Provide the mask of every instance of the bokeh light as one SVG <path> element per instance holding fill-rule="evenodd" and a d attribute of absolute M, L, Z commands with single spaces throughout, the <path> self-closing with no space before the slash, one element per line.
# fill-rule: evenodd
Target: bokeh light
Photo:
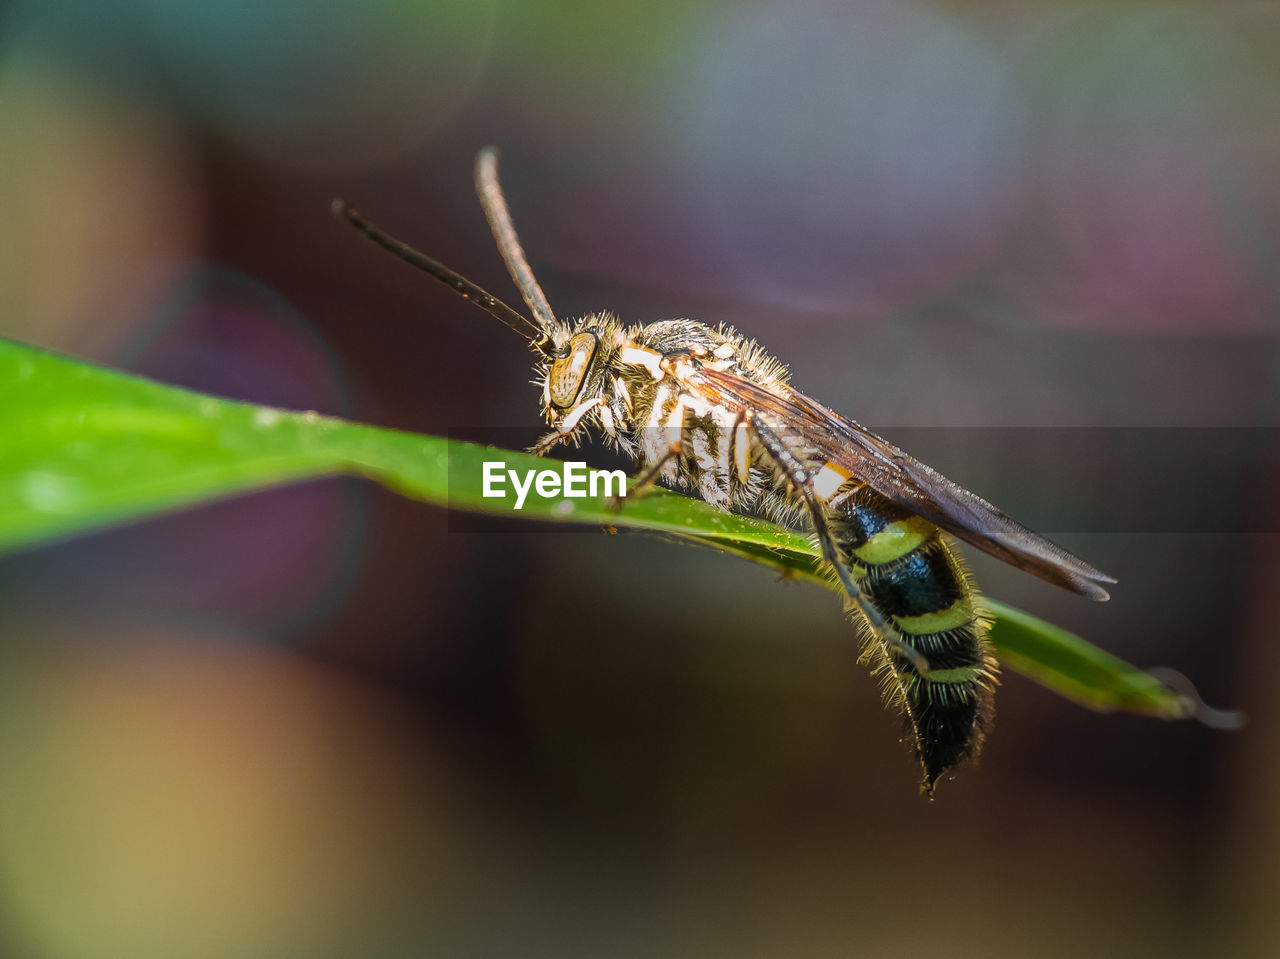
<path fill-rule="evenodd" d="M 838 309 L 858 315 L 878 313 L 932 297 L 991 254 L 1002 240 L 1022 189 L 1021 103 L 1010 70 L 998 51 L 960 19 L 920 3 L 816 4 L 800 22 L 787 2 L 749 8 L 728 24 L 720 56 L 706 62 L 698 108 L 686 133 L 696 150 L 704 203 L 693 212 L 736 265 L 735 281 L 743 295 L 789 309 Z"/>

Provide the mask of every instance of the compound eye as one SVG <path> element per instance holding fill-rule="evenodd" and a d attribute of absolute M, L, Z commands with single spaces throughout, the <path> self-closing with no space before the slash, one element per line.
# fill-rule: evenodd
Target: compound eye
<path fill-rule="evenodd" d="M 592 333 L 578 333 L 571 338 L 568 345 L 569 351 L 567 355 L 555 360 L 548 375 L 548 389 L 551 402 L 556 408 L 567 409 L 573 405 L 580 392 L 597 346 L 597 336 Z"/>

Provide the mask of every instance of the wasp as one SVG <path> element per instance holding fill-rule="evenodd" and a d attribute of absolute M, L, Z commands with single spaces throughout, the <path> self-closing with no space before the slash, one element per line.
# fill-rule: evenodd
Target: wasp
<path fill-rule="evenodd" d="M 908 741 L 923 770 L 922 790 L 930 797 L 939 778 L 966 759 L 975 759 L 992 724 L 997 668 L 973 584 L 950 539 L 956 537 L 1022 570 L 1096 601 L 1109 598 L 1104 585 L 1117 580 L 1023 526 L 995 507 L 851 420 L 791 387 L 787 368 L 754 341 L 727 327 L 682 318 L 628 326 L 606 311 L 569 321 L 557 320 L 524 255 L 499 181 L 496 149 L 482 149 L 475 164 L 476 191 L 504 262 L 532 317 L 528 318 L 456 272 L 382 231 L 341 200 L 334 200 L 334 212 L 374 242 L 441 281 L 525 338 L 536 355 L 536 378 L 549 431 L 532 449 L 539 455 L 597 433 L 637 464 L 635 492 L 660 482 L 724 509 L 811 531 L 823 564 L 838 584 L 864 637 L 864 657 L 881 678 L 886 702 L 903 710 Z"/>

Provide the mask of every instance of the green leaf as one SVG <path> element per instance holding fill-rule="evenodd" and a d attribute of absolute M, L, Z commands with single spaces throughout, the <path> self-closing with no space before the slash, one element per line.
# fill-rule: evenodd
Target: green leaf
<path fill-rule="evenodd" d="M 482 463 L 501 459 L 507 469 L 563 469 L 563 464 L 521 453 L 363 425 L 319 415 L 240 403 L 175 388 L 0 339 L 0 551 L 33 545 L 89 529 L 259 489 L 323 476 L 352 475 L 370 478 L 406 496 L 450 508 L 550 521 L 624 527 L 708 546 L 830 587 L 805 534 L 715 509 L 704 502 L 663 490 L 650 490 L 618 511 L 602 499 L 544 498 L 531 491 L 520 513 L 512 513 L 507 500 L 482 497 Z M 1092 709 L 1129 711 L 1167 718 L 1212 717 L 1195 696 L 1103 652 L 1081 638 L 989 599 L 986 605 L 994 620 L 991 639 L 1002 665 Z"/>

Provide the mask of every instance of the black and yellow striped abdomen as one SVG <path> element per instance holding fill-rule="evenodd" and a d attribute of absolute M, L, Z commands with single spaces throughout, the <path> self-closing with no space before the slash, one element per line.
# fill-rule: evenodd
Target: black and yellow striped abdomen
<path fill-rule="evenodd" d="M 871 658 L 886 680 L 886 698 L 904 706 L 924 773 L 924 788 L 930 792 L 939 777 L 966 758 L 976 756 L 992 718 L 991 700 L 997 667 L 986 642 L 987 625 L 977 610 L 975 594 L 964 569 L 939 529 L 864 486 L 846 485 L 830 501 L 832 531 L 846 563 L 885 622 L 884 636 L 871 651 Z"/>

